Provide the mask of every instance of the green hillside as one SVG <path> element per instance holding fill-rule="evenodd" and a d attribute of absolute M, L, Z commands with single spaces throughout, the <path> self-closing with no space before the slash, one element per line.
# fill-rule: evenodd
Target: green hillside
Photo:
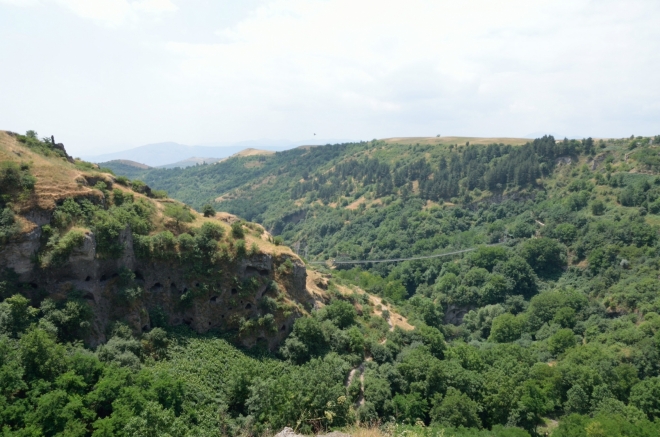
<path fill-rule="evenodd" d="M 308 260 L 343 259 L 367 260 L 433 254 L 482 245 L 477 251 L 463 256 L 371 265 L 334 271 L 335 280 L 361 287 L 396 304 L 414 325 L 438 327 L 449 342 L 448 349 L 435 356 L 428 348 L 396 349 L 390 339 L 387 358 L 374 357 L 379 366 L 369 365 L 364 390 L 366 402 L 358 413 L 373 419 L 394 414 L 401 422 L 421 420 L 469 426 L 519 425 L 531 431 L 544 429 L 546 418 L 562 419 L 557 435 L 566 427 L 588 425 L 600 415 L 616 416 L 621 424 L 656 418 L 650 398 L 660 384 L 660 333 L 658 232 L 660 221 L 659 137 L 610 140 L 561 140 L 545 137 L 521 145 L 413 144 L 379 141 L 297 149 L 269 156 L 233 158 L 219 164 L 182 170 L 150 171 L 142 175 L 147 183 L 197 207 L 210 202 L 216 207 L 259 222 L 291 245 L 296 243 Z M 450 405 L 467 404 L 464 419 L 452 418 Z M 391 358 L 398 377 L 389 376 Z"/>
<path fill-rule="evenodd" d="M 32 286 L 9 276 L 1 278 L 0 329 L 0 420 L 5 435 L 224 435 L 270 435 L 288 425 L 307 434 L 338 427 L 373 436 L 554 436 L 651 436 L 660 433 L 660 176 L 660 137 L 575 141 L 546 137 L 527 142 L 443 144 L 443 139 L 391 140 L 302 148 L 270 155 L 235 157 L 217 164 L 170 170 L 149 169 L 137 175 L 149 185 L 212 215 L 212 207 L 260 223 L 274 234 L 271 243 L 293 245 L 307 260 L 307 288 L 320 294 L 317 309 L 296 320 L 288 336 L 273 353 L 258 342 L 250 351 L 236 346 L 241 336 L 273 328 L 270 315 L 293 308 L 282 304 L 276 293 L 259 301 L 258 317 L 242 317 L 232 331 L 218 329 L 199 335 L 184 326 L 166 326 L 137 334 L 116 323 L 107 343 L 94 349 L 79 342 L 86 303 L 70 291 L 71 306 L 46 305 L 19 297 L 34 294 Z M 3 170 L 16 189 L 2 193 L 2 245 L 15 238 L 22 204 L 45 177 L 28 163 Z M 175 239 L 150 236 L 150 253 L 165 246 L 168 259 L 185 264 L 191 238 L 179 230 Z M 452 256 L 392 263 L 312 265 L 311 261 L 384 259 L 439 254 L 472 248 L 476 250 Z M 261 228 L 235 223 L 211 248 L 225 253 L 232 242 L 237 260 L 245 247 L 233 242 Z M 278 279 L 290 274 L 293 266 L 283 262 L 275 271 Z M 233 264 L 217 264 L 231 276 Z M 110 215 L 120 206 L 104 204 Z M 61 246 L 44 244 L 53 254 Z M 122 183 L 145 190 L 140 182 Z M 45 202 L 53 191 L 42 191 Z"/>

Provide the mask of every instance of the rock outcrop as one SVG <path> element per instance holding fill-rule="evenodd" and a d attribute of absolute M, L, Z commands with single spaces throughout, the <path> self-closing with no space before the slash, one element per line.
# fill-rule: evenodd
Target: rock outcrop
<path fill-rule="evenodd" d="M 241 335 L 242 342 L 248 346 L 264 341 L 272 350 L 290 333 L 294 320 L 303 314 L 304 306 L 297 303 L 309 303 L 312 298 L 305 288 L 306 270 L 303 263 L 296 257 L 283 255 L 259 254 L 230 262 L 222 266 L 222 272 L 212 283 L 190 276 L 180 263 L 138 259 L 134 254 L 132 234 L 128 228 L 121 233 L 119 237 L 125 248 L 122 256 L 115 260 L 104 260 L 97 257 L 95 235 L 91 232 L 87 232 L 81 245 L 73 251 L 67 262 L 56 268 L 42 269 L 35 265 L 35 255 L 40 248 L 41 228 L 37 226 L 0 250 L 0 267 L 14 270 L 22 284 L 28 284 L 35 301 L 43 297 L 44 292 L 56 299 L 74 290 L 82 294 L 94 313 L 91 332 L 87 340 L 91 345 L 105 342 L 110 324 L 115 320 L 125 320 L 136 331 L 148 331 L 154 326 L 153 313 L 158 313 L 170 325 L 185 324 L 200 333 L 216 328 L 224 330 L 239 330 L 245 321 L 257 320 L 264 315 L 259 302 L 267 295 L 288 302 L 289 310 L 275 313 L 270 325 L 264 327 L 254 322 L 252 330 Z M 121 270 L 133 272 L 135 285 L 142 290 L 141 297 L 128 303 L 121 296 L 120 274 Z M 289 271 L 276 270 L 277 266 L 282 265 L 288 258 L 293 266 Z M 251 284 L 259 284 L 250 290 L 243 285 L 252 278 Z"/>

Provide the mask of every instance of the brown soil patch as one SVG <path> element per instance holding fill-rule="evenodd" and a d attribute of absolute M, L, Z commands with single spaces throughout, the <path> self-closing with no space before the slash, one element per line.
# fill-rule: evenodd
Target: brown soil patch
<path fill-rule="evenodd" d="M 327 298 L 327 293 L 326 293 L 328 281 L 328 277 L 314 270 L 308 268 L 307 271 L 306 285 L 307 291 L 311 294 L 313 298 L 316 303 L 317 308 L 323 307 Z"/>
<path fill-rule="evenodd" d="M 346 205 L 346 209 L 353 210 L 354 210 L 358 209 L 359 205 L 365 203 L 366 203 L 366 199 L 364 197 L 360 197 L 360 198 L 353 202 L 347 206 Z"/>

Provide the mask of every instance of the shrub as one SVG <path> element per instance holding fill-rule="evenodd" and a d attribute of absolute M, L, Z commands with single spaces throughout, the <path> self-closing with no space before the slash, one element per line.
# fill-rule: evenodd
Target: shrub
<path fill-rule="evenodd" d="M 113 202 L 116 206 L 120 206 L 124 203 L 125 199 L 123 191 L 119 189 L 115 188 L 114 190 L 113 188 Z"/>
<path fill-rule="evenodd" d="M 598 216 L 603 215 L 606 209 L 606 208 L 604 203 L 600 200 L 595 200 L 591 205 L 591 210 L 593 215 Z"/>
<path fill-rule="evenodd" d="M 43 320 L 50 322 L 57 330 L 57 337 L 62 341 L 74 341 L 83 337 L 91 326 L 90 321 L 92 317 L 92 311 L 88 304 L 82 299 L 70 299 L 56 303 L 49 299 L 47 299 L 41 303 L 41 309 L 43 316 Z"/>
<path fill-rule="evenodd" d="M 174 204 L 167 204 L 165 207 L 164 214 L 169 217 L 173 218 L 176 222 L 178 227 L 181 223 L 189 223 L 195 220 L 195 216 L 191 212 L 189 208 L 181 204 L 176 203 Z"/>
<path fill-rule="evenodd" d="M 29 306 L 29 300 L 19 294 L 17 294 L 0 303 L 0 334 L 3 334 L 15 337 L 26 330 L 37 314 L 38 310 Z"/>
<path fill-rule="evenodd" d="M 203 238 L 217 240 L 221 239 L 224 235 L 225 230 L 222 226 L 216 223 L 209 222 L 205 222 L 200 228 L 198 232 Z"/>
<path fill-rule="evenodd" d="M 115 179 L 118 184 L 125 186 L 129 186 L 130 182 L 130 181 L 127 177 L 123 176 L 117 176 L 116 179 Z"/>
<path fill-rule="evenodd" d="M 37 179 L 29 173 L 29 165 L 25 164 L 19 165 L 10 161 L 0 162 L 0 194 L 5 193 L 10 193 L 16 190 L 24 190 L 29 191 L 33 189 Z"/>
<path fill-rule="evenodd" d="M 202 210 L 204 217 L 212 217 L 216 215 L 216 212 L 212 205 L 207 203 L 203 206 Z"/>
<path fill-rule="evenodd" d="M 233 223 L 232 222 L 231 228 L 232 236 L 236 239 L 240 239 L 244 238 L 245 234 L 241 222 L 237 221 Z"/>
<path fill-rule="evenodd" d="M 156 359 L 161 359 L 165 357 L 169 343 L 166 331 L 161 328 L 156 327 L 142 337 L 142 345 L 145 353 L 150 356 Z"/>
<path fill-rule="evenodd" d="M 100 167 L 98 170 L 99 172 L 106 173 L 113 175 L 115 174 L 113 170 L 109 168 L 105 167 Z"/>
<path fill-rule="evenodd" d="M 118 219 L 106 211 L 101 210 L 96 212 L 94 219 L 94 229 L 96 237 L 97 247 L 97 253 L 102 257 L 115 259 L 120 257 L 124 250 L 124 246 L 119 239 L 120 234 L 127 226 L 121 223 Z"/>
<path fill-rule="evenodd" d="M 164 231 L 151 237 L 151 253 L 154 258 L 164 260 L 173 259 L 176 255 L 176 246 L 177 240 L 170 231 Z"/>
<path fill-rule="evenodd" d="M 167 199 L 168 197 L 168 192 L 164 190 L 152 190 L 151 193 L 151 197 L 158 199 Z"/>
<path fill-rule="evenodd" d="M 335 325 L 341 329 L 348 327 L 354 324 L 357 316 L 357 313 L 353 305 L 348 302 L 341 300 L 335 300 L 318 312 L 321 320 L 331 320 Z"/>
<path fill-rule="evenodd" d="M 131 189 L 136 192 L 143 194 L 145 193 L 147 185 L 142 181 L 140 180 L 134 180 L 130 182 L 131 186 Z"/>
<path fill-rule="evenodd" d="M 14 236 L 19 232 L 19 227 L 15 220 L 14 214 L 10 208 L 4 208 L 0 210 L 0 248 L 4 245 Z"/>
<path fill-rule="evenodd" d="M 239 258 L 244 258 L 247 254 L 246 246 L 245 244 L 245 240 L 236 240 L 235 246 L 236 252 L 236 256 Z"/>
<path fill-rule="evenodd" d="M 68 260 L 74 249 L 82 245 L 85 235 L 82 231 L 77 230 L 73 230 L 61 237 L 58 232 L 53 233 L 46 246 L 46 253 L 42 258 L 41 264 L 45 267 L 50 266 L 61 266 Z"/>

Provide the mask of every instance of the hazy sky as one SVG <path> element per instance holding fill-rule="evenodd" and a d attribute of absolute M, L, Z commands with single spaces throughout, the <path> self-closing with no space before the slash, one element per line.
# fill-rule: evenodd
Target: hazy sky
<path fill-rule="evenodd" d="M 466 135 L 475 136 L 520 136 L 544 132 L 562 136 L 601 136 L 660 135 L 660 0 L 557 0 L 272 0 L 0 0 L 0 128 L 21 132 L 34 128 L 40 135 L 53 134 L 74 154 L 96 154 L 165 140 L 196 144 L 265 138 L 298 140 L 312 137 L 366 139 L 400 136 Z"/>

